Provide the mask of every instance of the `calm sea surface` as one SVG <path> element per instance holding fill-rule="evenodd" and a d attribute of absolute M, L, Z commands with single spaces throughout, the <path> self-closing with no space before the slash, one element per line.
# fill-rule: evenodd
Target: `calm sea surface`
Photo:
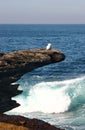
<path fill-rule="evenodd" d="M 52 43 L 53 50 L 54 49 L 60 50 L 65 54 L 66 58 L 66 59 L 62 62 L 46 66 L 35 70 L 31 72 L 26 74 L 18 81 L 20 85 L 19 89 L 23 89 L 23 93 L 20 95 L 15 97 L 14 99 L 16 99 L 21 105 L 21 106 L 7 113 L 12 114 L 18 114 L 23 115 L 30 118 L 38 118 L 46 121 L 56 126 L 58 126 L 67 130 L 85 130 L 85 25 L 0 25 L 0 52 L 9 52 L 18 50 L 37 49 L 41 48 L 45 48 L 48 43 Z"/>

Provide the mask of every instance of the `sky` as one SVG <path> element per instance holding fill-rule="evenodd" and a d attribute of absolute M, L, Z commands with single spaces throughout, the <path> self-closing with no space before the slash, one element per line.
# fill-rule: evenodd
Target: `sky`
<path fill-rule="evenodd" d="M 85 24 L 85 0 L 0 0 L 0 24 Z"/>

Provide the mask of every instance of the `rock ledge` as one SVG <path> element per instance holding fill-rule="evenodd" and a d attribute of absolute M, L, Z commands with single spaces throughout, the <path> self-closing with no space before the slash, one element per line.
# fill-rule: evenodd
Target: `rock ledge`
<path fill-rule="evenodd" d="M 56 128 L 56 127 L 49 124 L 43 121 L 36 119 L 28 119 L 24 117 L 18 116 L 11 116 L 3 114 L 1 114 L 12 109 L 19 106 L 21 104 L 19 104 L 15 101 L 11 99 L 13 97 L 23 92 L 21 91 L 23 90 L 18 90 L 18 88 L 19 84 L 15 84 L 16 81 L 20 79 L 20 77 L 24 75 L 24 74 L 33 70 L 39 67 L 41 67 L 50 64 L 54 63 L 59 62 L 65 59 L 65 58 L 64 54 L 59 51 L 55 50 L 46 50 L 43 49 L 39 50 L 25 50 L 8 53 L 0 53 L 0 127 L 2 130 L 6 129 L 7 130 L 12 130 L 10 129 L 16 130 L 14 129 L 21 130 L 63 130 L 65 129 Z"/>
<path fill-rule="evenodd" d="M 12 109 L 19 106 L 19 104 L 15 101 L 11 99 L 13 97 L 23 92 L 21 91 L 23 90 L 18 90 L 18 88 L 19 84 L 12 84 L 15 82 L 20 79 L 20 77 L 26 73 L 31 71 L 39 67 L 41 67 L 50 64 L 54 63 L 59 62 L 65 59 L 65 58 L 64 54 L 59 51 L 55 50 L 46 50 L 43 49 L 39 50 L 24 50 L 8 53 L 0 53 L 0 105 L 0 113 L 2 113 Z"/>

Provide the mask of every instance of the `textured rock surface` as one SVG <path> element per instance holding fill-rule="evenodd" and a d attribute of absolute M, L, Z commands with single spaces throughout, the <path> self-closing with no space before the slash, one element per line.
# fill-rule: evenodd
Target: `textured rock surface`
<path fill-rule="evenodd" d="M 20 77 L 26 73 L 31 71 L 39 67 L 41 67 L 50 64 L 54 63 L 59 62 L 65 59 L 65 58 L 64 54 L 59 51 L 55 50 L 47 50 L 41 49 L 43 50 L 26 50 L 13 52 L 5 54 L 6 53 L 0 53 L 0 113 L 2 113 L 12 109 L 19 106 L 20 105 L 10 98 L 13 97 L 21 93 L 22 93 L 22 91 L 17 89 L 19 85 L 20 84 L 11 84 L 17 81 Z"/>
<path fill-rule="evenodd" d="M 0 128 L 2 128 L 2 130 L 4 129 L 9 130 L 15 130 L 14 128 L 16 128 L 16 130 L 59 130 L 63 130 L 65 129 L 56 128 L 55 126 L 51 125 L 50 124 L 40 120 L 36 119 L 30 119 L 20 116 L 13 116 L 12 114 L 12 116 L 1 114 L 0 115 Z M 10 125 L 13 124 L 15 125 Z"/>
<path fill-rule="evenodd" d="M 2 113 L 12 109 L 19 106 L 19 104 L 15 101 L 11 99 L 13 97 L 21 93 L 22 93 L 22 91 L 18 89 L 19 84 L 14 84 L 22 75 L 35 69 L 39 67 L 40 67 L 53 63 L 59 62 L 65 59 L 65 58 L 64 54 L 58 51 L 54 50 L 29 50 L 25 51 L 19 51 L 6 54 L 4 53 L 0 53 L 0 114 L 0 129 L 2 130 L 6 129 L 7 130 L 16 130 L 14 129 L 21 130 L 62 130 L 59 128 L 57 128 L 43 121 L 35 119 L 29 119 L 19 116 L 11 116 L 3 114 Z"/>

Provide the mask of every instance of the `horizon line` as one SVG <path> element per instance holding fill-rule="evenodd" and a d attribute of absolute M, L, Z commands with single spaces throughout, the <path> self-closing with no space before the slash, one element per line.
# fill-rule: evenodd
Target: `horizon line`
<path fill-rule="evenodd" d="M 11 25 L 9 24 L 14 25 L 85 25 L 85 23 L 0 23 L 0 25 Z"/>

